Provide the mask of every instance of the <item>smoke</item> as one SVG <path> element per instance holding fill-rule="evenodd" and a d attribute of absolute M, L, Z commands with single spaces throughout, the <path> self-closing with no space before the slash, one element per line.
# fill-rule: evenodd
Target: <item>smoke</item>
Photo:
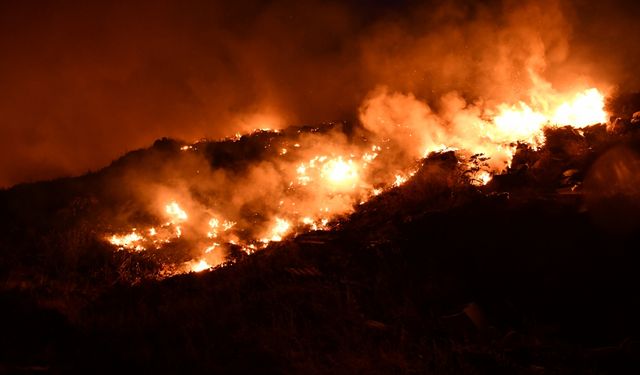
<path fill-rule="evenodd" d="M 147 3 L 111 2 L 3 2 L 0 6 L 0 126 L 0 186 L 78 173 L 101 167 L 127 150 L 143 147 L 164 136 L 188 140 L 222 137 L 256 128 L 274 128 L 292 124 L 356 118 L 363 98 L 371 98 L 370 91 L 381 85 L 426 104 L 431 112 L 440 113 L 444 95 L 453 95 L 476 108 L 478 101 L 488 104 L 530 99 L 536 76 L 560 89 L 583 84 L 614 85 L 620 90 L 638 90 L 638 58 L 633 39 L 638 33 L 638 5 L 596 4 L 585 1 L 494 1 L 368 2 L 308 1 L 187 2 L 164 1 Z M 433 137 L 445 131 L 442 127 L 426 131 Z"/>
<path fill-rule="evenodd" d="M 148 145 L 156 139 L 166 136 L 192 141 L 203 137 L 217 138 L 256 128 L 276 127 L 306 121 L 315 122 L 344 117 L 357 106 L 358 97 L 352 88 L 345 88 L 356 67 L 356 53 L 352 39 L 343 40 L 344 36 L 357 35 L 358 21 L 352 18 L 347 9 L 335 3 L 314 2 L 310 3 L 257 1 L 216 3 L 207 1 L 185 2 L 159 1 L 136 3 L 106 2 L 3 2 L 0 9 L 0 47 L 3 51 L 0 67 L 1 158 L 0 185 L 82 172 L 103 166 L 126 151 Z"/>
<path fill-rule="evenodd" d="M 365 63 L 369 62 L 369 73 L 385 85 L 371 92 L 360 108 L 360 120 L 364 126 L 384 139 L 398 144 L 414 158 L 445 148 L 456 148 L 468 157 L 479 154 L 489 157 L 488 168 L 498 173 L 510 164 L 516 141 L 524 141 L 536 147 L 545 140 L 542 129 L 546 124 L 584 126 L 607 121 L 606 113 L 597 109 L 602 101 L 598 91 L 588 88 L 595 86 L 607 94 L 621 88 L 613 85 L 615 74 L 605 68 L 599 76 L 592 59 L 571 57 L 571 46 L 577 44 L 582 51 L 605 39 L 592 40 L 584 36 L 596 32 L 597 22 L 584 28 L 580 14 L 587 11 L 584 4 L 549 0 L 537 2 L 515 2 L 511 1 L 468 4 L 445 2 L 440 7 L 420 9 L 408 19 L 394 20 L 378 26 L 365 45 Z M 613 6 L 605 12 L 608 16 L 619 15 L 623 8 Z M 630 67 L 629 62 L 618 61 L 619 65 Z M 420 21 L 429 24 L 428 28 L 420 27 Z M 597 49 L 591 49 L 591 54 L 602 53 Z M 616 34 L 625 36 L 621 29 Z"/>
<path fill-rule="evenodd" d="M 108 171 L 108 176 L 100 175 L 100 185 L 94 217 L 97 231 L 103 239 L 122 249 L 151 252 L 169 273 L 192 270 L 222 263 L 234 247 L 246 253 L 255 251 L 290 234 L 305 230 L 326 228 L 331 220 L 353 211 L 355 205 L 366 200 L 392 178 L 388 169 L 391 164 L 378 163 L 379 147 L 366 140 L 366 132 L 337 124 L 331 128 L 308 128 L 283 132 L 259 132 L 235 141 L 219 142 L 200 142 L 187 147 L 172 141 L 158 142 L 151 151 L 139 154 L 142 159 L 125 158 Z"/>

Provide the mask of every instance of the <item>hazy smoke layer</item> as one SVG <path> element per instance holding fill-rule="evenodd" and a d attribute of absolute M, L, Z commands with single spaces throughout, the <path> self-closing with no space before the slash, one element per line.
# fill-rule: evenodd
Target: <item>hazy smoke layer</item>
<path fill-rule="evenodd" d="M 526 100 L 530 95 L 532 70 L 557 87 L 590 83 L 618 86 L 622 90 L 639 90 L 637 68 L 640 64 L 635 39 L 640 33 L 638 6 L 585 1 L 432 1 L 427 4 L 410 1 L 251 1 L 240 2 L 181 1 L 125 2 L 3 2 L 0 6 L 0 123 L 0 187 L 31 180 L 79 173 L 100 167 L 127 150 L 142 147 L 163 136 L 190 140 L 202 137 L 219 137 L 255 128 L 353 118 L 370 91 L 383 84 L 391 92 L 411 93 L 441 113 L 442 96 L 453 91 L 464 102 Z"/>

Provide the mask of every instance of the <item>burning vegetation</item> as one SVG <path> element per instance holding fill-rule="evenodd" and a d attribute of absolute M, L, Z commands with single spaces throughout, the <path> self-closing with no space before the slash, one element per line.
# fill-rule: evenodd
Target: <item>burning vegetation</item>
<path fill-rule="evenodd" d="M 372 2 L 364 12 L 360 1 L 258 2 L 193 2 L 178 6 L 162 0 L 158 9 L 99 6 L 100 17 L 90 17 L 94 4 L 63 12 L 35 11 L 29 7 L 0 5 L 0 28 L 12 36 L 26 14 L 35 16 L 28 28 L 53 37 L 0 38 L 0 45 L 16 51 L 1 62 L 0 83 L 9 85 L 0 108 L 11 131 L 0 140 L 9 155 L 20 137 L 34 143 L 22 165 L 1 157 L 4 184 L 101 166 L 126 149 L 154 144 L 128 153 L 101 169 L 81 176 L 17 185 L 0 193 L 0 372 L 94 372 L 96 361 L 109 373 L 126 368 L 142 372 L 267 373 L 528 373 L 596 373 L 640 367 L 637 252 L 640 230 L 640 100 L 636 54 L 631 48 L 638 25 L 623 7 L 577 0 L 501 1 Z M 50 58 L 34 53 L 25 64 L 22 47 L 41 39 Z M 103 36 L 99 43 L 84 37 L 86 29 Z M 104 48 L 104 56 L 95 57 L 96 44 Z M 593 16 L 601 10 L 615 21 Z"/>
<path fill-rule="evenodd" d="M 337 366 L 323 359 L 332 356 L 348 374 L 363 368 L 372 373 L 439 368 L 446 374 L 487 367 L 529 374 L 531 368 L 618 369 L 636 365 L 638 326 L 635 319 L 638 274 L 635 270 L 640 196 L 637 186 L 639 123 L 632 116 L 586 127 L 546 126 L 538 145 L 516 141 L 508 168 L 493 170 L 488 158 L 445 147 L 417 161 L 365 128 L 342 123 L 255 133 L 217 142 L 201 141 L 187 147 L 179 141 L 161 140 L 148 149 L 130 153 L 101 172 L 82 177 L 14 188 L 0 196 L 7 207 L 2 244 L 22 251 L 3 252 L 7 286 L 36 296 L 41 314 L 50 314 L 49 305 L 64 312 L 64 320 L 51 320 L 58 330 L 27 352 L 52 358 L 52 367 L 92 368 L 97 357 L 113 369 L 133 364 L 162 370 L 231 368 L 243 373 L 300 366 L 324 372 Z M 19 311 L 35 309 L 10 299 L 5 327 L 12 346 L 22 337 L 40 337 L 40 327 Z M 145 357 L 150 332 L 171 337 L 166 349 L 154 348 L 154 352 L 171 353 L 154 362 Z M 312 352 L 319 356 L 301 364 L 293 360 L 301 352 Z M 242 356 L 232 358 L 222 348 L 229 348 Z M 263 176 L 259 187 L 246 183 Z M 318 336 L 336 343 L 327 347 Z M 64 346 L 50 340 L 70 340 Z M 41 222 L 35 215 L 51 215 Z M 262 349 L 246 345 L 257 341 Z M 104 343 L 104 336 L 118 344 Z"/>
<path fill-rule="evenodd" d="M 421 159 L 435 152 L 455 151 L 463 169 L 469 170 L 469 183 L 481 187 L 491 181 L 493 176 L 507 171 L 518 147 L 525 146 L 535 150 L 545 145 L 545 129 L 566 126 L 581 132 L 584 127 L 607 122 L 604 94 L 595 88 L 580 89 L 566 94 L 557 93 L 548 83 L 541 83 L 531 91 L 530 100 L 492 105 L 482 102 L 467 103 L 460 95 L 453 93 L 443 96 L 437 112 L 411 95 L 392 93 L 383 88 L 373 91 L 360 109 L 361 127 L 342 124 L 287 129 L 283 131 L 259 130 L 223 141 L 228 153 L 217 154 L 218 144 L 205 141 L 188 144 L 169 144 L 181 151 L 159 174 L 144 171 L 129 176 L 137 187 L 132 192 L 135 215 L 145 220 L 133 220 L 126 211 L 115 213 L 114 224 L 103 237 L 118 250 L 138 252 L 162 252 L 165 247 L 182 248 L 183 258 L 165 263 L 162 275 L 209 269 L 230 262 L 230 252 L 253 253 L 289 236 L 332 228 L 338 219 L 353 212 L 355 208 L 384 191 L 401 186 L 415 174 Z M 261 139 L 262 150 L 247 150 L 241 145 L 250 138 Z M 256 159 L 246 158 L 246 151 L 255 153 Z"/>

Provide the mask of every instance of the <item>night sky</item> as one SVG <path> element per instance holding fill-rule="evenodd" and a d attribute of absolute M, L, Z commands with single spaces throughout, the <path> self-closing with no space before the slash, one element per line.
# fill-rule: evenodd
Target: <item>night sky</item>
<path fill-rule="evenodd" d="M 545 76 L 558 87 L 585 80 L 605 84 L 618 91 L 640 91 L 638 38 L 640 34 L 639 5 L 585 1 L 433 1 L 427 2 L 405 1 L 157 1 L 1 1 L 0 11 L 0 186 L 83 173 L 103 166 L 127 151 L 143 147 L 164 136 L 191 141 L 204 137 L 217 138 L 256 128 L 357 118 L 358 108 L 369 91 L 382 84 L 430 101 L 454 89 L 471 98 L 509 100 L 518 97 L 524 63 L 531 55 L 542 56 Z"/>

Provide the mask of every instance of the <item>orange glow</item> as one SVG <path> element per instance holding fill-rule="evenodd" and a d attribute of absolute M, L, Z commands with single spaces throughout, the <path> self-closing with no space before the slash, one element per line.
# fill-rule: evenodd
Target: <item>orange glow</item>
<path fill-rule="evenodd" d="M 592 88 L 577 94 L 572 101 L 564 103 L 557 108 L 551 122 L 556 125 L 569 125 L 573 127 L 580 128 L 599 123 L 606 123 L 608 115 L 604 109 L 605 100 L 603 95 L 597 89 Z"/>
<path fill-rule="evenodd" d="M 179 206 L 177 202 L 174 201 L 166 205 L 165 210 L 167 214 L 168 214 L 170 218 L 172 223 L 182 222 L 187 220 L 188 216 L 186 212 Z"/>
<path fill-rule="evenodd" d="M 357 168 L 352 160 L 343 161 L 342 157 L 338 157 L 338 158 L 330 160 L 324 164 L 321 174 L 332 186 L 341 188 L 352 187 L 357 183 L 359 177 Z"/>
<path fill-rule="evenodd" d="M 289 232 L 291 228 L 291 224 L 287 220 L 276 217 L 274 226 L 271 228 L 270 233 L 268 238 L 264 238 L 260 241 L 266 244 L 270 242 L 277 242 L 281 241 L 283 237 Z"/>
<path fill-rule="evenodd" d="M 198 262 L 191 265 L 191 271 L 196 273 L 211 269 L 212 267 L 211 265 L 206 262 L 206 260 L 202 259 L 198 261 Z"/>
<path fill-rule="evenodd" d="M 510 165 L 517 142 L 527 143 L 535 149 L 544 144 L 544 127 L 569 125 L 578 128 L 605 122 L 608 116 L 604 108 L 604 94 L 595 88 L 564 93 L 557 92 L 549 84 L 532 74 L 534 87 L 530 89 L 530 100 L 497 104 L 481 101 L 470 103 L 458 93 L 451 93 L 441 97 L 440 112 L 436 113 L 426 104 L 410 94 L 390 93 L 385 89 L 378 90 L 361 106 L 360 119 L 366 128 L 383 136 L 416 157 L 426 157 L 432 152 L 452 151 L 465 156 L 480 154 L 487 158 L 487 172 L 500 173 Z M 397 179 L 396 184 L 403 182 Z"/>
<path fill-rule="evenodd" d="M 607 122 L 607 115 L 604 109 L 604 97 L 595 87 L 577 93 L 565 101 L 560 101 L 552 96 L 546 101 L 542 97 L 538 110 L 535 110 L 524 102 L 520 102 L 516 105 L 510 106 L 504 104 L 498 107 L 498 115 L 492 120 L 496 127 L 496 133 L 492 135 L 494 139 L 513 142 L 518 141 L 524 141 L 537 146 L 543 140 L 542 130 L 546 126 L 563 126 L 567 125 L 577 128 Z"/>
<path fill-rule="evenodd" d="M 407 181 L 407 177 L 406 176 L 396 175 L 395 178 L 395 180 L 393 184 L 394 187 L 397 187 L 403 184 Z"/>
<path fill-rule="evenodd" d="M 232 221 L 227 221 L 226 219 L 223 223 L 223 231 L 227 231 L 234 227 L 237 223 Z"/>
<path fill-rule="evenodd" d="M 548 119 L 541 113 L 536 112 L 523 102 L 516 106 L 508 106 L 504 105 L 499 108 L 500 114 L 495 117 L 493 121 L 496 127 L 496 131 L 499 139 L 511 140 L 513 142 L 520 140 L 530 143 L 537 143 L 537 138 L 541 136 L 541 131 Z"/>
<path fill-rule="evenodd" d="M 442 113 L 435 113 L 414 97 L 383 93 L 365 109 L 373 112 L 362 114 L 362 123 L 373 133 L 384 135 L 359 143 L 346 140 L 343 134 L 301 134 L 290 140 L 284 131 L 264 147 L 273 147 L 264 163 L 252 165 L 247 175 L 226 174 L 226 169 L 216 176 L 225 182 L 207 188 L 215 192 L 202 201 L 186 189 L 170 187 L 158 193 L 159 204 L 151 211 L 157 213 L 158 206 L 164 208 L 155 225 L 118 234 L 108 234 L 103 238 L 119 249 L 135 251 L 153 251 L 173 242 L 200 251 L 192 260 L 168 267 L 167 273 L 199 272 L 225 264 L 228 249 L 237 249 L 250 255 L 299 232 L 328 230 L 333 219 L 349 213 L 375 196 L 406 183 L 417 173 L 419 160 L 432 152 L 456 152 L 461 170 L 467 170 L 469 184 L 483 187 L 508 166 L 514 154 L 517 142 L 525 142 L 535 148 L 544 144 L 544 127 L 566 125 L 581 127 L 605 121 L 604 97 L 598 90 L 592 89 L 561 95 L 547 88 L 530 100 L 480 107 L 455 95 L 444 98 Z M 180 203 L 176 200 L 164 200 L 168 197 L 180 197 Z M 383 128 L 370 128 L 370 121 Z M 198 190 L 186 180 L 188 189 Z M 247 213 L 255 216 L 247 221 Z"/>
<path fill-rule="evenodd" d="M 315 220 L 309 217 L 305 217 L 301 219 L 301 221 L 304 225 L 308 226 L 309 229 L 315 231 L 322 230 L 326 230 L 328 227 L 329 219 L 325 218 L 323 218 L 318 221 Z"/>
<path fill-rule="evenodd" d="M 124 249 L 140 251 L 144 250 L 144 247 L 140 244 L 144 238 L 134 230 L 130 233 L 122 235 L 112 235 L 106 239 L 113 245 L 121 249 Z"/>
<path fill-rule="evenodd" d="M 472 184 L 476 186 L 483 186 L 490 182 L 492 180 L 493 176 L 488 171 L 484 170 L 480 170 L 472 175 L 470 179 L 471 184 Z"/>

